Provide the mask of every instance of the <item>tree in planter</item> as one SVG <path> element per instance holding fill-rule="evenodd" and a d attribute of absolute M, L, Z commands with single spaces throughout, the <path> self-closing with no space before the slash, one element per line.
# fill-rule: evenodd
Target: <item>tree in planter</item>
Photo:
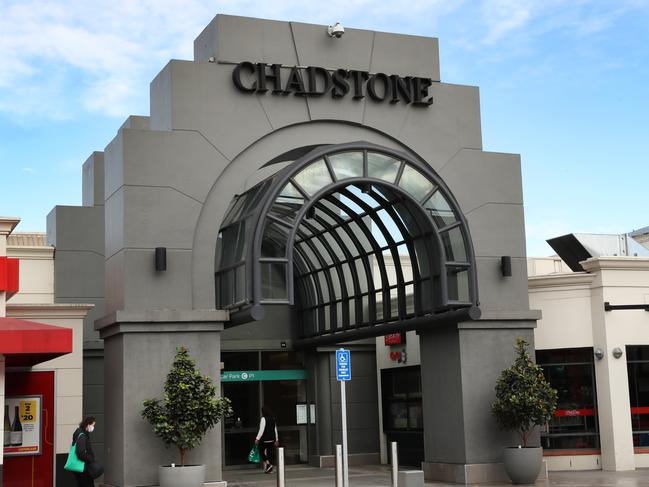
<path fill-rule="evenodd" d="M 550 420 L 557 406 L 557 391 L 550 386 L 543 375 L 542 368 L 533 362 L 527 351 L 528 344 L 522 337 L 518 337 L 515 346 L 517 356 L 512 366 L 502 371 L 497 381 L 496 388 L 496 400 L 492 405 L 492 412 L 502 429 L 513 430 L 520 435 L 523 447 L 527 447 L 528 437 L 534 427 L 543 425 Z"/>
<path fill-rule="evenodd" d="M 186 453 L 199 445 L 207 431 L 216 425 L 221 418 L 230 414 L 232 410 L 229 398 L 216 398 L 216 389 L 208 376 L 201 375 L 185 347 L 178 347 L 172 367 L 166 379 L 164 387 L 164 400 L 154 399 L 144 400 L 142 416 L 152 424 L 154 433 L 162 439 L 166 446 L 175 445 L 179 450 L 181 466 L 184 466 Z"/>

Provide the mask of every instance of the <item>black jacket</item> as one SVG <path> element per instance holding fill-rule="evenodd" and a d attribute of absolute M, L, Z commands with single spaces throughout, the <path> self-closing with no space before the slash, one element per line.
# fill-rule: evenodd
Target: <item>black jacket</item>
<path fill-rule="evenodd" d="M 91 463 L 95 461 L 94 453 L 92 447 L 90 435 L 87 431 L 83 431 L 79 428 L 77 428 L 73 435 L 73 443 L 77 442 L 76 443 L 76 453 L 78 458 L 82 461 L 86 463 Z"/>

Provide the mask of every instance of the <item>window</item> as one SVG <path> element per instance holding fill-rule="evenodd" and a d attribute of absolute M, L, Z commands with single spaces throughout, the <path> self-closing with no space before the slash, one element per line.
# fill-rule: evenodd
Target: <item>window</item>
<path fill-rule="evenodd" d="M 419 366 L 390 369 L 381 370 L 382 380 L 383 410 L 384 431 L 412 431 L 423 430 L 423 419 L 421 385 L 421 374 Z"/>
<path fill-rule="evenodd" d="M 558 390 L 558 406 L 553 418 L 549 423 L 546 431 L 542 432 L 542 446 L 546 449 L 558 450 L 563 449 L 594 449 L 599 448 L 599 437 L 596 404 L 596 395 L 592 348 L 577 348 L 571 349 L 537 350 L 536 355 L 537 363 L 542 366 L 546 378 L 554 389 Z"/>
<path fill-rule="evenodd" d="M 632 426 L 633 434 L 634 447 L 649 447 L 649 346 L 626 346 L 629 387 Z"/>

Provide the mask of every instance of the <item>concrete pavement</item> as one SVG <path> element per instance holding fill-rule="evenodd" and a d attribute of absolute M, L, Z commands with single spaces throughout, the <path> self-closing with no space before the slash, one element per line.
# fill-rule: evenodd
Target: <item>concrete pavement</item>
<path fill-rule="evenodd" d="M 635 471 L 625 472 L 586 471 L 580 472 L 549 472 L 549 479 L 537 482 L 536 487 L 649 487 L 649 469 L 640 469 Z M 286 473 L 286 487 L 334 487 L 334 470 L 330 468 L 320 469 L 303 465 L 287 466 Z M 259 469 L 239 469 L 237 470 L 225 470 L 223 476 L 227 483 L 228 487 L 276 487 L 276 474 L 265 474 Z M 378 465 L 350 467 L 350 487 L 374 487 L 390 485 L 390 472 L 388 466 Z M 457 484 L 451 484 L 435 482 L 426 482 L 425 486 L 446 487 L 457 487 Z M 511 487 L 512 483 L 489 483 L 487 484 L 469 484 L 473 486 L 482 485 L 492 487 Z"/>

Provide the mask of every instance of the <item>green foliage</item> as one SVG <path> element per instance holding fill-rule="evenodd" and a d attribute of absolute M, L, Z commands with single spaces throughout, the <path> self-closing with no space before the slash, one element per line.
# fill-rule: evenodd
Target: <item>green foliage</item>
<path fill-rule="evenodd" d="M 183 466 L 186 452 L 198 446 L 209 429 L 215 426 L 221 418 L 231 413 L 231 404 L 228 398 L 216 398 L 216 389 L 208 376 L 201 375 L 185 347 L 178 347 L 172 367 L 166 379 L 164 387 L 164 400 L 154 399 L 147 399 L 143 404 L 142 416 L 152 424 L 154 433 L 162 439 L 166 446 L 174 445 L 178 448 Z"/>
<path fill-rule="evenodd" d="M 522 338 L 518 336 L 515 347 L 517 357 L 511 367 L 502 371 L 497 381 L 496 388 L 496 400 L 492 405 L 492 412 L 502 429 L 518 431 L 523 443 L 522 447 L 526 447 L 529 434 L 534 427 L 543 425 L 550 420 L 556 408 L 557 402 L 557 391 L 551 387 L 545 379 L 541 368 L 532 361 L 527 351 L 528 343 Z"/>

